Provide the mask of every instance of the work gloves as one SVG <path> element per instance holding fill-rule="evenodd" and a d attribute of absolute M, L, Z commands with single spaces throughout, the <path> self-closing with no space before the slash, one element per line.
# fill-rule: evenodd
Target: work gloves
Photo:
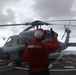
<path fill-rule="evenodd" d="M 51 27 L 51 37 L 56 36 L 57 38 L 58 34 L 56 32 L 55 33 Z"/>

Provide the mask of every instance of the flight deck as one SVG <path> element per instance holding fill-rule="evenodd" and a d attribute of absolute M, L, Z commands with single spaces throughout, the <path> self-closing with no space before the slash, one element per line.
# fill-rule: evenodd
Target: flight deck
<path fill-rule="evenodd" d="M 49 67 L 50 75 L 76 75 L 76 66 L 75 62 L 76 62 L 75 60 L 72 60 L 75 58 L 65 56 L 61 58 L 60 57 L 59 61 L 56 61 L 49 65 Z M 12 66 L 12 62 L 9 62 L 7 66 L 7 63 L 4 61 L 0 61 L 0 75 L 28 75 L 28 67 L 29 67 L 27 63 L 23 63 L 21 67 L 17 67 L 13 65 Z M 68 60 L 65 59 L 66 57 L 67 59 Z"/>
<path fill-rule="evenodd" d="M 56 64 L 50 67 L 52 68 L 48 69 L 50 70 L 50 75 L 76 75 L 76 70 L 75 66 L 69 65 L 71 66 L 67 66 L 63 68 L 63 66 L 61 65 Z M 0 66 L 0 75 L 28 75 L 28 67 L 20 67 L 6 66 Z"/>
<path fill-rule="evenodd" d="M 50 69 L 50 75 L 76 75 L 76 69 Z M 2 71 L 1 70 L 0 75 L 28 75 L 28 70 L 19 69 L 13 68 L 8 70 Z"/>

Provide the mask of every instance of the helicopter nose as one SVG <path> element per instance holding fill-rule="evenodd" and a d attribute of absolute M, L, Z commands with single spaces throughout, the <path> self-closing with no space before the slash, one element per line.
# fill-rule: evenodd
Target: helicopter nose
<path fill-rule="evenodd" d="M 0 48 L 0 54 L 4 53 L 3 52 L 3 48 Z"/>

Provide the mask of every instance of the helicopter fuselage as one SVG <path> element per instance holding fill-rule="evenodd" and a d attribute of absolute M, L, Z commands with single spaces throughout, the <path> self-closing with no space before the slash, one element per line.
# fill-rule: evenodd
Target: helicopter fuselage
<path fill-rule="evenodd" d="M 15 60 L 22 57 L 22 56 L 27 45 L 33 41 L 35 39 L 33 37 L 34 31 L 24 31 L 22 32 L 18 35 L 16 35 L 10 36 L 2 48 L 3 52 L 1 53 L 0 54 L 3 56 L 1 57 L 5 59 L 5 57 L 9 58 L 7 60 L 11 59 L 9 60 Z M 51 32 L 47 30 L 46 29 L 47 33 L 46 38 L 43 42 L 53 43 L 51 42 L 53 42 L 49 33 Z M 60 53 L 59 54 L 60 56 Z M 57 55 L 58 57 L 58 54 Z M 52 57 L 51 56 L 51 58 L 52 58 Z"/>

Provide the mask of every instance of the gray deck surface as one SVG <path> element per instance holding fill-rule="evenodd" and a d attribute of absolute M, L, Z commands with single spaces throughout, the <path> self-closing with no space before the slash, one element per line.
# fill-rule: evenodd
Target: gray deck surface
<path fill-rule="evenodd" d="M 7 71 L 1 72 L 0 71 L 0 75 L 28 75 L 28 71 L 24 70 L 16 69 L 12 69 Z M 50 75 L 76 75 L 76 71 L 50 71 Z"/>
<path fill-rule="evenodd" d="M 28 75 L 28 72 L 24 70 L 12 69 L 7 71 L 1 72 L 0 71 L 0 75 Z"/>

